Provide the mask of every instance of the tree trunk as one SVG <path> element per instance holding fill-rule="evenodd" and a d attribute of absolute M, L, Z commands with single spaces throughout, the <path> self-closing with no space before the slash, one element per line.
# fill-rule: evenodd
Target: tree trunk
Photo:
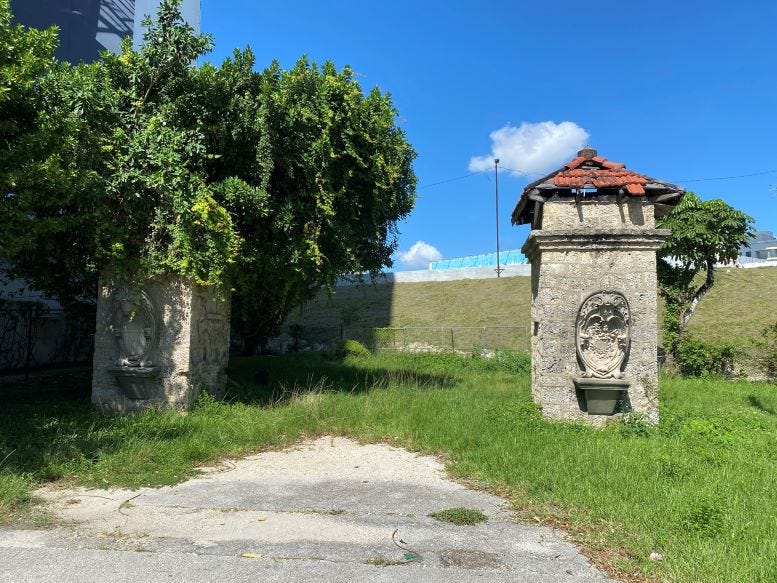
<path fill-rule="evenodd" d="M 694 313 L 696 308 L 701 300 L 710 290 L 714 284 L 714 259 L 710 259 L 708 258 L 706 262 L 706 278 L 704 282 L 695 293 L 689 306 L 683 313 L 680 319 L 680 330 L 684 330 Z"/>

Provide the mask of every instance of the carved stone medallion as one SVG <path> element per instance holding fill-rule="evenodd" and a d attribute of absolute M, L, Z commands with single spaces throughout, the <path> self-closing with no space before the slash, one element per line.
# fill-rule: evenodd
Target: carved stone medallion
<path fill-rule="evenodd" d="M 581 305 L 576 322 L 576 346 L 578 358 L 584 370 L 583 377 L 592 378 L 623 378 L 621 367 L 628 353 L 630 344 L 630 311 L 628 303 L 624 295 L 616 291 L 600 291 L 589 296 Z"/>
<path fill-rule="evenodd" d="M 119 359 L 117 363 L 120 366 L 143 367 L 152 366 L 150 356 L 155 347 L 157 338 L 157 330 L 155 310 L 150 298 L 145 292 L 141 292 L 140 297 L 134 297 L 128 287 L 121 285 L 112 293 L 111 302 L 112 330 L 119 349 Z"/>

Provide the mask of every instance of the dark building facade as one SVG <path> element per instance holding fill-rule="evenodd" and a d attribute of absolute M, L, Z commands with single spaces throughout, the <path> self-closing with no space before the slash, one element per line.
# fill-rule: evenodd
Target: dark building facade
<path fill-rule="evenodd" d="M 11 0 L 11 7 L 15 22 L 36 28 L 47 28 L 55 24 L 59 29 L 60 44 L 56 52 L 57 58 L 71 62 L 90 62 L 96 60 L 100 51 L 107 50 L 117 52 L 124 37 L 132 37 L 135 14 L 135 0 Z"/>

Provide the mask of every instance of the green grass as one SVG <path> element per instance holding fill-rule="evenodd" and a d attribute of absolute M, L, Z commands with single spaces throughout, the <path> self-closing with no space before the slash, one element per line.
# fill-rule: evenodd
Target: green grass
<path fill-rule="evenodd" d="M 530 284 L 528 276 L 483 280 L 466 280 L 447 282 L 427 282 L 336 287 L 331 295 L 324 291 L 289 316 L 282 330 L 288 334 L 290 325 L 298 323 L 302 326 L 301 338 L 312 344 L 327 342 L 339 337 L 341 325 L 344 336 L 371 342 L 367 329 L 389 327 L 447 328 L 462 327 L 529 326 Z M 480 340 L 480 334 L 472 336 L 460 331 L 456 336 L 456 347 L 470 350 L 474 340 Z M 422 333 L 418 341 L 437 342 L 441 338 L 432 331 L 428 338 Z M 515 347 L 526 345 L 527 332 Z"/>
<path fill-rule="evenodd" d="M 452 472 L 467 482 L 507 497 L 523 519 L 566 528 L 594 561 L 623 579 L 638 571 L 645 578 L 683 582 L 774 582 L 777 576 L 777 389 L 769 384 L 664 378 L 660 385 L 662 423 L 654 429 L 636 418 L 598 430 L 574 423 L 555 423 L 544 420 L 532 403 L 525 357 L 504 355 L 497 359 L 418 354 L 384 354 L 332 363 L 314 354 L 232 360 L 230 375 L 242 385 L 226 404 L 203 398 L 190 414 L 149 413 L 119 418 L 100 418 L 87 403 L 56 401 L 34 404 L 6 404 L 0 414 L 0 459 L 12 451 L 0 468 L 0 516 L 7 521 L 17 520 L 29 503 L 29 486 L 51 480 L 101 486 L 169 485 L 192 474 L 197 464 L 288 444 L 305 435 L 340 434 L 368 441 L 386 441 L 418 451 L 445 454 Z M 256 370 L 267 370 L 270 383 L 260 387 L 250 383 Z M 663 553 L 663 562 L 650 561 L 650 552 Z"/>
<path fill-rule="evenodd" d="M 458 325 L 481 326 L 494 326 L 503 324 L 506 316 L 528 322 L 530 302 L 530 284 L 528 276 L 479 280 L 465 280 L 446 282 L 427 282 L 335 287 L 331 295 L 323 291 L 304 306 L 301 313 L 292 314 L 290 321 L 300 319 L 305 325 L 338 327 L 344 318 L 359 326 L 374 327 L 399 326 L 449 326 Z"/>
<path fill-rule="evenodd" d="M 750 339 L 759 337 L 765 325 L 776 322 L 775 309 L 777 302 L 777 267 L 762 267 L 764 268 L 741 269 L 729 268 L 717 270 L 715 285 L 712 290 L 701 302 L 689 325 L 689 329 L 701 339 L 709 341 L 728 341 L 740 345 L 746 345 Z"/>
<path fill-rule="evenodd" d="M 487 517 L 481 510 L 457 507 L 434 512 L 429 514 L 429 516 L 438 520 L 462 526 L 467 525 L 474 525 L 486 521 Z"/>

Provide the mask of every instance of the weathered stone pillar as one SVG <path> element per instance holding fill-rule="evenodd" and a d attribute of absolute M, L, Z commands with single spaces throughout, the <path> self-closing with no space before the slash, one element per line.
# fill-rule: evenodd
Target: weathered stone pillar
<path fill-rule="evenodd" d="M 217 298 L 214 289 L 196 285 L 184 278 L 172 276 L 155 279 L 144 286 L 139 296 L 108 273 L 100 279 L 97 310 L 92 396 L 92 402 L 107 413 L 127 413 L 149 408 L 188 409 L 200 392 L 206 390 L 216 396 L 222 396 L 225 389 L 229 342 L 229 300 Z"/>
<path fill-rule="evenodd" d="M 658 419 L 657 317 L 656 251 L 670 232 L 655 228 L 655 214 L 668 210 L 662 203 L 679 201 L 682 189 L 624 170 L 624 166 L 596 156 L 596 152 L 587 148 L 561 170 L 526 188 L 513 216 L 514 223 L 532 223 L 532 230 L 523 248 L 532 265 L 532 391 L 545 416 L 557 419 L 577 419 L 600 425 L 611 415 L 635 411 L 655 423 Z"/>

